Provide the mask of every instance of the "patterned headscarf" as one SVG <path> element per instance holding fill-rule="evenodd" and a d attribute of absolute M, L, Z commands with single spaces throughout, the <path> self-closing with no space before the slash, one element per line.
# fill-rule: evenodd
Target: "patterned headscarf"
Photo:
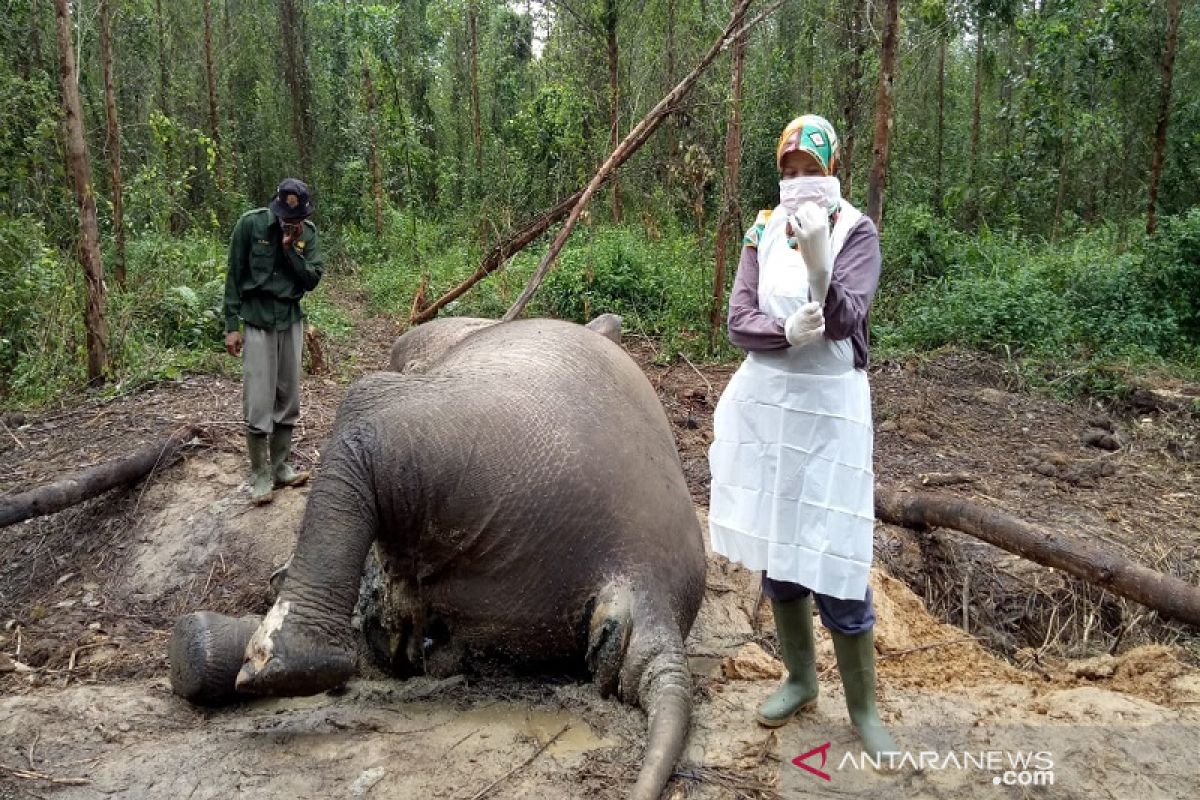
<path fill-rule="evenodd" d="M 776 152 L 777 160 L 777 167 L 779 167 L 785 154 L 795 150 L 801 150 L 814 156 L 823 168 L 826 175 L 831 175 L 837 166 L 837 160 L 840 144 L 833 126 L 823 117 L 809 114 L 798 117 L 787 124 L 779 139 Z"/>

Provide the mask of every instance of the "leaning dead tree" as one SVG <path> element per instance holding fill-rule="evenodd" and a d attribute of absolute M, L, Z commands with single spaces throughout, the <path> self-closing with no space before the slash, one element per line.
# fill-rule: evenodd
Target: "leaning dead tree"
<path fill-rule="evenodd" d="M 728 48 L 734 39 L 752 28 L 776 10 L 781 3 L 777 1 L 747 23 L 746 16 L 752 0 L 737 0 L 728 25 L 696 67 L 682 80 L 633 128 L 613 151 L 585 188 L 573 194 L 520 229 L 492 248 L 476 271 L 448 293 L 410 317 L 412 324 L 423 323 L 435 317 L 439 310 L 465 293 L 482 279 L 499 268 L 513 255 L 534 241 L 564 216 L 567 220 L 521 295 L 505 315 L 504 320 L 510 320 L 519 315 L 553 263 L 592 197 L 635 152 L 648 140 L 670 113 L 691 90 L 699 78 L 722 51 Z"/>
<path fill-rule="evenodd" d="M 947 528 L 965 533 L 1043 565 L 1055 568 L 1118 595 L 1138 602 L 1169 618 L 1200 628 L 1200 587 L 1193 586 L 1176 577 L 1150 569 L 1085 542 L 1047 531 L 998 511 L 957 497 L 927 493 L 904 493 L 876 488 L 875 509 L 878 518 L 886 523 L 914 529 Z"/>
<path fill-rule="evenodd" d="M 56 481 L 24 492 L 0 496 L 0 528 L 35 517 L 51 514 L 96 496 L 115 487 L 135 482 L 170 463 L 185 445 L 201 434 L 199 426 L 189 425 L 177 430 L 169 436 L 143 448 L 128 457 L 112 461 L 74 473 Z"/>
<path fill-rule="evenodd" d="M 737 0 L 727 26 L 695 68 L 644 117 L 615 149 L 590 182 L 572 208 L 566 221 L 520 295 L 503 317 L 503 321 L 511 321 L 519 316 L 547 274 L 594 194 L 615 171 L 622 164 L 648 140 L 671 111 L 690 91 L 704 71 L 710 66 L 717 56 L 780 6 L 783 0 L 774 3 L 747 24 L 746 15 L 753 0 Z"/>

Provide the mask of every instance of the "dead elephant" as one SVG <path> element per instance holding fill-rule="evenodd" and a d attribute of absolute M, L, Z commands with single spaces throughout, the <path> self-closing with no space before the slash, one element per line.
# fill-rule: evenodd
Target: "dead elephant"
<path fill-rule="evenodd" d="M 396 672 L 454 669 L 463 659 L 500 657 L 520 664 L 561 658 L 585 666 L 602 693 L 642 707 L 648 714 L 648 749 L 632 797 L 658 798 L 684 745 L 691 709 L 691 684 L 683 643 L 696 616 L 704 590 L 705 559 L 702 537 L 666 417 L 653 389 L 636 364 L 614 343 L 611 319 L 586 327 L 537 318 L 494 325 L 478 320 L 447 320 L 416 328 L 396 341 L 391 372 L 368 375 L 348 389 L 312 489 L 293 560 L 267 617 L 236 620 L 201 611 L 179 620 L 171 643 L 172 685 L 193 702 L 214 702 L 236 691 L 254 694 L 307 695 L 339 686 L 356 671 L 350 624 L 368 551 L 374 542 L 383 580 L 374 618 L 363 621 L 375 649 Z"/>

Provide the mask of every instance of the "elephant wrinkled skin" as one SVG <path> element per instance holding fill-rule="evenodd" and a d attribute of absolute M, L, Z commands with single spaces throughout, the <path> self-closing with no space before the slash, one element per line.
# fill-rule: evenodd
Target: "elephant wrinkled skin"
<path fill-rule="evenodd" d="M 310 496 L 298 542 L 275 604 L 245 644 L 247 623 L 203 612 L 179 620 L 170 648 L 175 691 L 195 702 L 216 702 L 235 694 L 311 694 L 338 686 L 356 670 L 350 625 L 369 548 L 375 544 L 381 597 L 363 623 L 374 650 L 395 671 L 453 670 L 472 658 L 495 657 L 517 663 L 568 661 L 588 670 L 600 691 L 647 710 L 648 740 L 644 763 L 631 797 L 658 798 L 684 745 L 691 707 L 691 684 L 683 645 L 703 596 L 705 560 L 702 537 L 665 414 L 648 380 L 618 345 L 620 319 L 606 315 L 587 327 L 543 318 L 502 323 L 445 318 L 402 335 L 392 350 L 391 371 L 366 376 L 347 390 Z"/>

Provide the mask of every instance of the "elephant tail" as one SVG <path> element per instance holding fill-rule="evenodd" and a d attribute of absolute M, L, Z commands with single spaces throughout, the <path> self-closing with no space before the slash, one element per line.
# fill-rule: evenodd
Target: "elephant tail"
<path fill-rule="evenodd" d="M 632 800 L 657 800 L 671 777 L 676 763 L 683 749 L 689 727 L 692 707 L 692 684 L 685 651 L 678 631 L 670 629 L 662 631 L 663 646 L 647 663 L 639 682 L 639 702 L 647 714 L 648 722 L 647 744 L 642 767 L 630 796 Z"/>
<path fill-rule="evenodd" d="M 190 702 L 202 705 L 217 705 L 236 698 L 235 680 L 243 661 L 247 644 L 263 619 L 258 616 L 231 617 L 211 612 L 188 613 L 175 623 L 169 645 L 170 681 L 173 692 Z"/>

